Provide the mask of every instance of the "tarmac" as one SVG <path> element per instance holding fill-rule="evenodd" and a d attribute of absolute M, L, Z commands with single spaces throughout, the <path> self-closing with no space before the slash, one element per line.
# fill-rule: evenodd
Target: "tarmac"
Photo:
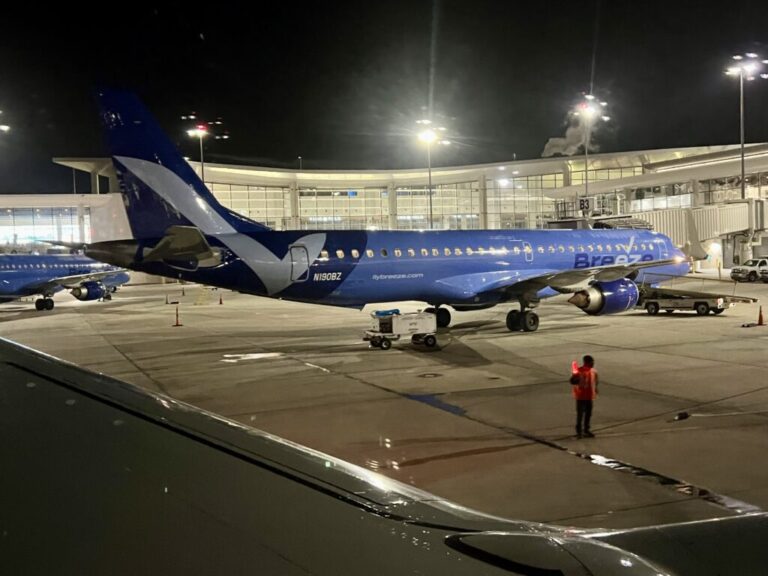
<path fill-rule="evenodd" d="M 395 308 L 411 312 L 425 305 L 413 302 L 372 306 L 360 311 L 258 298 L 228 291 L 173 285 L 124 286 L 110 302 L 77 302 L 67 294 L 57 295 L 54 311 L 36 312 L 31 301 L 0 306 L 0 335 L 93 370 L 142 386 L 363 466 L 475 509 L 503 517 L 583 527 L 630 527 L 735 515 L 768 508 L 768 326 L 741 327 L 758 321 L 759 304 L 741 304 L 719 316 L 683 312 L 651 316 L 640 310 L 612 316 L 589 317 L 560 297 L 544 301 L 538 310 L 542 323 L 538 333 L 507 332 L 503 322 L 508 306 L 453 315 L 452 327 L 441 329 L 436 350 L 400 341 L 387 351 L 369 347 L 361 338 L 373 309 Z M 571 362 L 586 354 L 594 355 L 601 381 L 593 418 L 594 440 L 574 437 L 575 409 L 568 380 Z M 768 284 L 738 284 L 736 294 L 768 300 Z M 689 280 L 688 288 L 733 293 L 733 283 L 716 284 Z M 165 301 L 178 302 L 180 326 L 175 326 L 176 306 Z"/>

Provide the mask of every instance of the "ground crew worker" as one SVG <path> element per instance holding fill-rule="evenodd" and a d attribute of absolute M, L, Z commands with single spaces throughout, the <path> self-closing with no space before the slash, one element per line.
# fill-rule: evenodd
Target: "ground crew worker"
<path fill-rule="evenodd" d="M 590 423 L 592 412 L 593 402 L 598 392 L 598 376 L 597 372 L 594 368 L 594 358 L 588 354 L 583 357 L 583 363 L 572 375 L 571 380 L 573 395 L 576 400 L 576 411 L 577 415 L 576 424 L 576 434 L 577 438 L 587 437 L 591 438 L 595 436 L 590 429 Z"/>

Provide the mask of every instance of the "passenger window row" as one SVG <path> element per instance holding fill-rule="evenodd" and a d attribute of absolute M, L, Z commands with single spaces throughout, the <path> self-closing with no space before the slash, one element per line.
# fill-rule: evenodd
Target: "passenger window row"
<path fill-rule="evenodd" d="M 31 264 L 27 263 L 23 264 L 17 264 L 0 264 L 0 269 L 4 269 L 8 270 L 15 269 L 61 269 L 70 270 L 75 268 L 75 265 L 67 264 Z M 100 263 L 87 266 L 88 269 L 103 268 L 107 266 L 107 264 Z M 83 265 L 76 265 L 81 267 Z"/>
<path fill-rule="evenodd" d="M 533 253 L 534 249 L 530 244 L 526 244 L 522 248 L 516 245 L 510 249 L 493 247 L 486 249 L 482 247 L 477 248 L 467 247 L 463 249 L 459 247 L 438 249 L 439 248 L 422 248 L 418 251 L 412 248 L 404 250 L 400 248 L 395 248 L 391 251 L 395 257 L 415 257 L 419 255 L 423 257 L 451 256 L 474 255 L 504 255 L 511 254 L 516 255 Z M 644 251 L 652 249 L 652 243 L 641 243 L 631 245 L 615 244 L 561 245 L 536 246 L 535 251 L 540 254 L 546 254 L 585 252 L 629 252 L 632 248 Z M 326 250 L 322 250 L 319 258 L 322 262 L 330 259 L 330 253 Z M 339 249 L 335 251 L 335 256 L 339 259 L 345 258 L 345 250 Z M 366 258 L 374 258 L 376 254 L 373 249 L 365 249 Z M 350 252 L 351 257 L 355 259 L 360 258 L 360 251 L 353 248 Z M 389 257 L 389 249 L 383 248 L 379 250 L 380 257 Z"/>

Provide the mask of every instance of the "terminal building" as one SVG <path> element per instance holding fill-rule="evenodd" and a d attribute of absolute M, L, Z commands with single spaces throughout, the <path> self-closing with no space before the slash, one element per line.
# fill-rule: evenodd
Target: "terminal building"
<path fill-rule="evenodd" d="M 768 143 L 745 147 L 745 180 L 742 192 L 740 147 L 733 145 L 590 154 L 587 182 L 583 155 L 465 166 L 437 167 L 412 170 L 309 171 L 204 163 L 204 181 L 217 199 L 232 210 L 278 230 L 301 229 L 328 229 L 409 230 L 434 229 L 499 229 L 570 227 L 583 226 L 585 214 L 593 226 L 651 226 L 681 244 L 686 236 L 685 209 L 693 209 L 700 237 L 708 248 L 711 258 L 701 266 L 727 266 L 751 256 L 768 254 L 766 223 L 768 216 Z M 119 196 L 112 194 L 118 186 L 109 158 L 56 158 L 55 163 L 90 174 L 91 194 L 5 195 L 0 200 L 0 243 L 6 247 L 23 247 L 41 239 L 82 242 L 131 237 Z M 190 162 L 200 174 L 200 163 Z"/>

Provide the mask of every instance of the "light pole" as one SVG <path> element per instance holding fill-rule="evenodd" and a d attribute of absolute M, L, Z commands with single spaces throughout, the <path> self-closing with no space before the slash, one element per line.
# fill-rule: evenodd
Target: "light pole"
<path fill-rule="evenodd" d="M 431 128 L 427 127 L 418 133 L 418 137 L 420 141 L 426 143 L 427 149 L 428 181 L 428 201 L 429 223 L 429 229 L 433 228 L 432 178 L 431 173 L 431 148 L 433 143 L 444 145 L 450 145 L 450 141 L 441 137 L 438 133 L 447 131 L 445 127 Z M 417 124 L 428 126 L 432 124 L 430 119 L 417 120 Z"/>
<path fill-rule="evenodd" d="M 199 140 L 200 157 L 201 169 L 201 179 L 204 183 L 204 163 L 203 142 L 203 138 L 208 135 L 207 126 L 203 124 L 199 124 L 193 129 L 187 131 L 187 134 L 191 137 L 197 137 Z"/>
<path fill-rule="evenodd" d="M 298 156 L 297 159 L 298 159 L 299 171 L 302 171 L 303 167 L 303 161 L 302 156 Z"/>
<path fill-rule="evenodd" d="M 589 196 L 589 150 L 592 130 L 595 122 L 598 120 L 606 122 L 611 118 L 603 113 L 608 103 L 604 101 L 597 101 L 595 96 L 591 94 L 586 94 L 583 101 L 579 102 L 573 111 L 573 115 L 579 117 L 580 121 L 583 125 L 585 130 L 584 141 L 585 167 L 585 176 L 584 180 L 585 188 L 584 194 L 585 198 Z M 586 216 L 587 209 L 583 208 L 584 216 Z"/>
<path fill-rule="evenodd" d="M 750 52 L 742 55 L 736 55 L 731 58 L 736 62 L 726 69 L 726 75 L 739 76 L 739 106 L 740 128 L 740 173 L 741 179 L 740 191 L 741 199 L 746 199 L 745 160 L 745 134 L 744 111 L 744 80 L 751 81 L 755 79 L 763 64 L 768 64 L 768 60 L 764 60 L 760 61 L 759 56 L 755 53 Z M 759 76 L 764 79 L 768 79 L 768 74 L 760 72 Z"/>
<path fill-rule="evenodd" d="M 10 130 L 10 126 L 5 124 L 0 124 L 0 132 L 7 132 Z M 0 111 L 0 115 L 4 114 L 3 113 L 1 109 Z"/>
<path fill-rule="evenodd" d="M 216 118 L 215 120 L 206 122 L 200 118 L 194 113 L 181 116 L 181 119 L 187 121 L 193 121 L 197 122 L 194 128 L 186 131 L 188 136 L 198 138 L 199 142 L 201 171 L 200 176 L 204 182 L 204 162 L 203 139 L 207 136 L 212 136 L 217 140 L 227 140 L 230 138 L 228 130 L 224 129 L 223 125 L 223 121 L 221 117 Z"/>

